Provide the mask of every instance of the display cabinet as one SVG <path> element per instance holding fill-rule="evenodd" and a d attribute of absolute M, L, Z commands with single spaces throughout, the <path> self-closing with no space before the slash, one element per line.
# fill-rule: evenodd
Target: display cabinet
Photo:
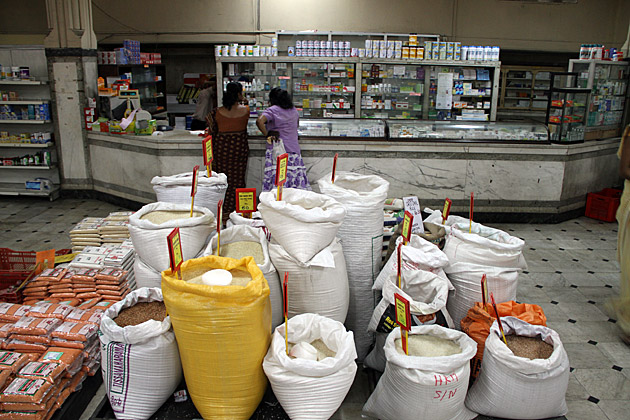
<path fill-rule="evenodd" d="M 585 126 L 588 98 L 591 90 L 589 89 L 575 87 L 578 79 L 578 73 L 568 72 L 570 73 L 553 73 L 551 81 L 550 97 L 547 110 L 547 123 L 550 133 L 550 142 L 571 143 L 583 142 L 585 139 Z"/>
<path fill-rule="evenodd" d="M 586 119 L 587 138 L 603 138 L 617 136 L 621 134 L 628 87 L 628 81 L 629 71 L 627 62 L 603 60 L 569 60 L 569 71 L 578 73 L 577 87 L 591 89 L 588 101 Z"/>
<path fill-rule="evenodd" d="M 159 64 L 136 64 L 120 65 L 100 64 L 98 67 L 99 76 L 106 78 L 117 78 L 122 75 L 127 74 L 131 74 L 131 83 L 129 88 L 138 90 L 141 107 L 145 110 L 153 114 L 165 112 L 167 110 L 166 89 L 166 70 L 165 65 Z"/>
<path fill-rule="evenodd" d="M 321 118 L 353 118 L 355 114 L 355 94 L 356 90 L 355 63 L 328 63 L 294 62 L 292 66 L 292 92 L 294 104 L 302 117 Z"/>
<path fill-rule="evenodd" d="M 348 139 L 359 138 L 363 138 L 384 139 L 386 134 L 386 125 L 384 120 L 378 120 L 372 119 L 368 120 L 360 119 L 300 119 L 298 129 L 298 134 L 301 139 L 306 138 L 344 138 Z M 262 135 L 252 118 L 248 123 L 248 135 L 251 137 L 260 137 Z"/>
<path fill-rule="evenodd" d="M 360 114 L 361 118 L 419 119 L 423 119 L 425 92 L 425 67 L 417 64 L 393 64 L 363 63 L 361 79 L 361 107 Z"/>
<path fill-rule="evenodd" d="M 387 120 L 390 140 L 401 140 L 410 139 L 424 141 L 486 142 L 508 142 L 529 143 L 534 142 L 549 143 L 549 133 L 547 128 L 544 124 L 536 122 L 470 122 L 456 121 L 452 122 L 440 121 L 405 121 Z"/>
<path fill-rule="evenodd" d="M 504 110 L 537 111 L 546 111 L 548 102 L 551 79 L 551 73 L 564 71 L 559 67 L 519 66 L 501 66 L 500 96 L 499 109 Z"/>

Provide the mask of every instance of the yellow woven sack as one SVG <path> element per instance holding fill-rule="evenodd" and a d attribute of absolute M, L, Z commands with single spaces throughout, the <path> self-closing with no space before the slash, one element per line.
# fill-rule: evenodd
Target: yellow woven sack
<path fill-rule="evenodd" d="M 252 257 L 246 257 L 239 260 L 214 256 L 209 256 L 185 261 L 181 268 L 183 280 L 177 279 L 177 274 L 169 270 L 162 271 L 162 291 L 165 304 L 176 336 L 185 377 L 189 393 L 196 408 L 205 419 L 220 420 L 246 420 L 250 418 L 261 401 L 267 385 L 267 380 L 262 367 L 262 362 L 270 344 L 271 320 L 271 310 L 268 284 Z M 220 269 L 245 269 L 253 278 L 246 286 L 210 286 L 187 283 L 193 271 Z"/>

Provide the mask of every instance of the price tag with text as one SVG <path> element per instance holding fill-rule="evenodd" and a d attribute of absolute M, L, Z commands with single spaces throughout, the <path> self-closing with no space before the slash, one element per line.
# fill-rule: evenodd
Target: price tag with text
<path fill-rule="evenodd" d="M 191 197 L 193 197 L 196 195 L 197 189 L 197 183 L 198 179 L 197 174 L 198 176 L 199 165 L 196 165 L 193 169 L 192 176 L 192 180 Z"/>
<path fill-rule="evenodd" d="M 401 338 L 403 351 L 408 354 L 407 344 L 408 332 L 411 328 L 411 318 L 409 301 L 396 292 L 394 295 L 395 313 L 396 321 L 401 329 Z"/>
<path fill-rule="evenodd" d="M 442 214 L 443 223 L 447 220 L 450 213 L 452 202 L 453 201 L 448 198 L 446 198 L 443 209 Z"/>
<path fill-rule="evenodd" d="M 333 164 L 331 181 L 333 184 L 335 180 L 336 169 L 338 157 L 338 153 L 336 153 L 333 160 Z"/>
<path fill-rule="evenodd" d="M 181 243 L 180 233 L 179 228 L 175 228 L 167 237 L 167 241 L 169 253 L 170 262 L 171 270 L 174 272 L 178 272 L 179 277 L 180 268 L 183 261 L 183 257 Z"/>
<path fill-rule="evenodd" d="M 251 213 L 257 211 L 256 188 L 236 188 L 236 211 L 239 213 Z"/>
<path fill-rule="evenodd" d="M 288 159 L 288 155 L 289 154 L 285 153 L 277 157 L 276 175 L 275 184 L 277 186 L 283 185 L 286 181 L 287 175 Z"/>
<path fill-rule="evenodd" d="M 413 216 L 410 212 L 406 211 L 405 210 L 403 221 L 402 232 L 402 236 L 405 244 L 407 244 L 410 239 L 412 233 L 413 221 Z"/>
<path fill-rule="evenodd" d="M 203 147 L 203 153 L 204 165 L 208 166 L 212 163 L 213 159 L 212 146 L 212 136 L 209 136 L 204 139 L 202 143 Z"/>

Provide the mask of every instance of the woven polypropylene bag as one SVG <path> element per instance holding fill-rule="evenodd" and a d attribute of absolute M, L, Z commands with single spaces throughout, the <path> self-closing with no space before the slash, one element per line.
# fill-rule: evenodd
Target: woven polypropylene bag
<path fill-rule="evenodd" d="M 294 258 L 298 261 L 304 263 L 310 260 L 323 249 L 329 246 L 338 231 L 346 214 L 344 207 L 334 199 L 311 191 L 289 188 L 284 188 L 282 194 L 282 201 L 277 201 L 277 190 L 261 193 L 258 209 L 266 225 L 275 241 L 283 247 Z"/>
<path fill-rule="evenodd" d="M 347 266 L 350 291 L 350 304 L 345 324 L 354 334 L 359 362 L 363 360 L 373 343 L 373 334 L 366 330 L 375 306 L 375 300 L 372 288 L 381 266 L 384 218 L 383 210 L 389 187 L 389 183 L 377 175 L 365 175 L 349 172 L 336 172 L 334 184 L 331 180 L 332 172 L 317 181 L 321 193 L 331 197 L 343 204 L 347 213 L 337 235 L 341 239 Z"/>
<path fill-rule="evenodd" d="M 440 357 L 417 357 L 401 354 L 395 347 L 395 340 L 401 338 L 399 327 L 389 334 L 385 343 L 385 353 L 387 360 L 385 371 L 372 394 L 362 410 L 367 414 L 382 420 L 414 420 L 421 419 L 444 420 L 469 420 L 478 416 L 465 407 L 464 403 L 468 386 L 470 369 L 469 361 L 476 352 L 476 343 L 464 334 L 454 330 L 433 325 L 412 327 L 409 334 L 427 334 L 454 341 L 462 348 L 462 353 Z"/>
<path fill-rule="evenodd" d="M 124 299 L 108 308 L 103 315 L 100 328 L 101 354 L 103 381 L 114 415 L 120 419 L 148 419 L 169 399 L 181 381 L 182 369 L 176 340 L 168 316 L 162 321 L 150 320 L 135 326 L 119 327 L 114 320 L 123 309 L 130 307 L 139 302 L 149 302 L 162 301 L 161 289 L 153 288 L 142 288 L 128 294 Z"/>
<path fill-rule="evenodd" d="M 500 338 L 500 331 L 496 320 L 493 324 L 485 344 L 483 364 L 479 376 L 470 390 L 465 404 L 468 408 L 480 414 L 488 416 L 511 419 L 539 419 L 564 416 L 568 411 L 565 399 L 569 378 L 569 361 L 559 336 L 555 331 L 545 326 L 533 325 L 514 317 L 500 317 L 506 335 L 515 335 L 531 337 L 541 336 L 543 340 L 555 348 L 549 359 L 531 359 L 515 356 Z"/>
<path fill-rule="evenodd" d="M 167 238 L 174 228 L 179 228 L 180 232 L 182 252 L 184 259 L 189 259 L 195 257 L 207 243 L 208 237 L 216 231 L 216 223 L 214 215 L 208 208 L 194 206 L 194 211 L 201 213 L 201 216 L 189 217 L 190 205 L 181 204 L 163 203 L 149 203 L 129 217 L 129 232 L 136 253 L 145 263 L 155 270 L 161 272 L 169 267 L 169 256 Z M 183 217 L 160 224 L 153 223 L 146 219 L 142 219 L 142 216 L 155 211 L 183 211 Z"/>
<path fill-rule="evenodd" d="M 341 245 L 338 239 L 334 238 L 329 246 L 321 251 L 307 263 L 302 263 L 293 258 L 283 247 L 273 242 L 269 244 L 269 251 L 272 262 L 276 268 L 281 279 L 288 273 L 288 317 L 306 313 L 315 313 L 343 323 L 346 318 L 349 302 L 349 291 L 346 265 Z"/>
<path fill-rule="evenodd" d="M 192 172 L 185 173 L 169 176 L 156 176 L 151 181 L 158 201 L 179 204 L 185 204 L 190 205 L 191 199 Z M 195 205 L 207 208 L 216 216 L 218 202 L 224 199 L 228 184 L 226 174 L 220 173 L 212 172 L 212 177 L 208 177 L 206 172 L 199 171 L 197 181 L 197 191 L 195 197 Z"/>
<path fill-rule="evenodd" d="M 161 288 L 161 273 L 155 270 L 142 261 L 139 257 L 136 257 L 134 263 L 134 271 L 135 281 L 138 288 L 147 287 L 152 287 Z"/>
<path fill-rule="evenodd" d="M 235 242 L 244 241 L 249 241 L 259 243 L 262 249 L 263 261 L 258 266 L 261 270 L 268 284 L 270 291 L 270 299 L 272 311 L 272 331 L 283 322 L 283 306 L 282 291 L 277 271 L 271 261 L 268 248 L 268 242 L 264 233 L 261 229 L 245 225 L 233 225 L 232 227 L 222 230 L 220 237 L 220 244 L 221 246 Z M 217 241 L 218 237 L 215 234 L 201 256 L 216 255 Z"/>
<path fill-rule="evenodd" d="M 170 269 L 162 272 L 162 288 L 164 299 L 177 339 L 187 387 L 195 407 L 205 419 L 222 420 L 248 420 L 260 402 L 267 386 L 267 381 L 262 368 L 262 362 L 270 343 L 271 325 L 271 308 L 269 298 L 269 288 L 261 271 L 250 256 L 239 260 L 212 256 L 184 261 L 181 269 L 184 280 L 180 280 Z M 187 283 L 187 271 L 199 269 L 247 270 L 253 279 L 245 286 L 211 286 Z"/>
<path fill-rule="evenodd" d="M 273 336 L 271 345 L 263 363 L 263 367 L 275 394 L 283 408 L 292 420 L 328 420 L 342 403 L 353 382 L 357 369 L 355 361 L 356 354 L 352 332 L 346 331 L 342 323 L 314 314 L 302 314 L 289 319 L 289 343 L 312 342 L 318 339 L 322 340 L 327 347 L 336 353 L 334 357 L 328 357 L 320 361 L 290 358 L 286 353 L 284 324 L 277 328 Z"/>

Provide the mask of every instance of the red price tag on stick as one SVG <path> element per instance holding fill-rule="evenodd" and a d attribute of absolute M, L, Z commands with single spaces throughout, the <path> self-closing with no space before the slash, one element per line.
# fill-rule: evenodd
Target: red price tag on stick
<path fill-rule="evenodd" d="M 217 205 L 217 218 L 216 222 L 217 226 L 217 256 L 220 256 L 220 236 L 222 220 L 222 210 L 223 200 L 219 200 L 218 204 Z"/>
<path fill-rule="evenodd" d="M 336 169 L 338 157 L 338 153 L 336 153 L 334 157 L 333 164 L 331 181 L 333 184 L 335 180 Z"/>
<path fill-rule="evenodd" d="M 277 197 L 277 201 L 282 201 L 282 186 L 285 184 L 287 176 L 288 160 L 288 155 L 289 154 L 285 153 L 277 157 L 276 175 L 275 184 L 278 189 Z"/>
<path fill-rule="evenodd" d="M 288 272 L 285 272 L 283 283 L 283 311 L 285 323 L 285 346 L 287 355 L 289 355 L 288 342 Z"/>
<path fill-rule="evenodd" d="M 408 338 L 408 332 L 411 328 L 411 321 L 410 308 L 409 301 L 396 292 L 394 296 L 395 304 L 395 312 L 396 320 L 401 329 L 401 338 L 403 351 L 408 355 L 408 348 L 407 344 Z"/>
<path fill-rule="evenodd" d="M 240 213 L 249 218 L 251 218 L 251 214 L 257 210 L 256 188 L 236 188 L 236 211 Z"/>
<path fill-rule="evenodd" d="M 177 273 L 177 277 L 180 279 L 182 278 L 180 268 L 183 261 L 183 257 L 181 243 L 180 233 L 179 228 L 175 228 L 167 237 L 167 242 L 169 253 L 171 271 Z"/>
<path fill-rule="evenodd" d="M 471 192 L 470 199 L 469 219 L 469 233 L 472 233 L 472 223 L 473 218 L 474 198 L 474 194 L 475 193 Z"/>
<path fill-rule="evenodd" d="M 403 220 L 402 233 L 403 241 L 406 246 L 409 241 L 411 236 L 413 224 L 413 216 L 410 212 L 406 211 L 405 211 Z"/>
<path fill-rule="evenodd" d="M 195 196 L 197 191 L 197 186 L 199 165 L 196 165 L 193 169 L 192 176 L 191 197 L 191 206 L 190 217 L 193 217 L 194 199 Z"/>
<path fill-rule="evenodd" d="M 446 198 L 442 213 L 442 221 L 444 225 L 449 216 L 452 203 L 452 202 L 453 201 L 448 198 Z"/>
<path fill-rule="evenodd" d="M 213 159 L 212 146 L 212 136 L 208 136 L 202 141 L 203 149 L 203 153 L 204 165 L 206 165 L 208 178 L 212 176 L 212 163 Z"/>

